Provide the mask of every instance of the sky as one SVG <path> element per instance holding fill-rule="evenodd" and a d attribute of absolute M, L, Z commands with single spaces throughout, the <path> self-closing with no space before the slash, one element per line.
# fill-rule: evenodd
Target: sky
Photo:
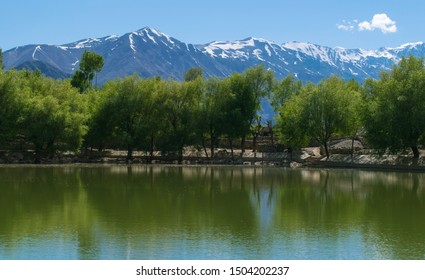
<path fill-rule="evenodd" d="M 204 44 L 213 41 L 230 41 L 252 37 L 263 38 L 279 44 L 294 41 L 314 43 L 330 47 L 374 49 L 382 47 L 396 47 L 406 43 L 425 41 L 425 1 L 402 0 L 306 0 L 302 1 L 268 0 L 143 0 L 0 0 L 0 47 L 4 51 L 19 46 L 30 44 L 64 44 L 87 38 L 96 38 L 112 35 L 121 35 L 147 27 L 154 28 L 183 42 L 195 44 Z"/>

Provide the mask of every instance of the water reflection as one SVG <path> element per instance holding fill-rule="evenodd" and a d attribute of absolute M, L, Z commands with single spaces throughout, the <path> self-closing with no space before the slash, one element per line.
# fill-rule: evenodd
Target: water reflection
<path fill-rule="evenodd" d="M 295 170 L 275 168 L 230 167 L 121 166 L 71 166 L 67 167 L 0 167 L 0 259 L 425 259 L 425 224 L 423 218 L 425 211 L 425 174 L 405 173 L 371 172 L 354 170 Z"/>

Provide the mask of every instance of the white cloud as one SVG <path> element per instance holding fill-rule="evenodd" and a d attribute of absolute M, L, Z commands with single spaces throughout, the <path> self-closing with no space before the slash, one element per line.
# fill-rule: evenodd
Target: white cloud
<path fill-rule="evenodd" d="M 346 21 L 344 19 L 342 24 L 337 24 L 337 28 L 344 31 L 350 31 L 354 30 L 355 27 L 354 26 L 350 21 Z"/>
<path fill-rule="evenodd" d="M 370 22 L 366 21 L 360 22 L 358 26 L 359 31 L 373 31 L 377 29 L 384 33 L 393 33 L 397 31 L 397 29 L 396 22 L 392 20 L 384 13 L 385 14 L 375 14 Z"/>
<path fill-rule="evenodd" d="M 350 25 L 346 25 L 341 24 L 337 25 L 337 28 L 341 30 L 348 31 L 350 31 L 354 29 L 354 26 Z"/>

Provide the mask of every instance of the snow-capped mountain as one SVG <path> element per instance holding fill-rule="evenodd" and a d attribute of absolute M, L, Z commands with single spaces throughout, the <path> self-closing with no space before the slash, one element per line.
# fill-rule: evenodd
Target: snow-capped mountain
<path fill-rule="evenodd" d="M 185 71 L 192 67 L 202 67 L 206 76 L 216 76 L 221 77 L 229 75 L 234 72 L 241 72 L 249 67 L 262 64 L 275 72 L 276 77 L 282 78 L 288 75 L 293 75 L 304 81 L 311 81 L 316 82 L 323 78 L 333 74 L 337 74 L 344 78 L 349 79 L 354 78 L 360 82 L 369 77 L 376 78 L 382 70 L 388 70 L 404 56 L 411 54 L 422 58 L 425 54 L 425 44 L 421 42 L 403 45 L 395 48 L 383 48 L 374 50 L 331 48 L 309 43 L 292 42 L 281 45 L 260 38 L 250 38 L 229 42 L 222 42 L 216 41 L 203 45 L 187 44 L 154 29 L 146 27 L 135 32 L 128 33 L 121 36 L 109 36 L 101 38 L 91 38 L 72 43 L 59 46 L 49 45 L 29 45 L 15 48 L 4 52 L 4 63 L 7 68 L 37 67 L 42 71 L 49 68 L 47 75 L 62 78 L 71 75 L 78 67 L 80 58 L 85 49 L 101 54 L 105 60 L 105 65 L 99 76 L 99 82 L 104 82 L 108 80 L 136 73 L 143 77 L 159 76 L 166 78 L 182 79 Z"/>

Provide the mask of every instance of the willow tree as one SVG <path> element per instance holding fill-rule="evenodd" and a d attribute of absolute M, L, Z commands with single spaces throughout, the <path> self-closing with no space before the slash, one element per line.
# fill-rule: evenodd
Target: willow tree
<path fill-rule="evenodd" d="M 243 76 L 245 81 L 243 86 L 244 92 L 238 91 L 236 93 L 243 93 L 243 96 L 238 96 L 238 98 L 245 98 L 251 94 L 252 102 L 247 102 L 241 107 L 243 116 L 249 121 L 246 129 L 247 133 L 245 135 L 245 129 L 244 132 L 241 136 L 242 140 L 241 142 L 242 156 L 244 152 L 245 139 L 248 133 L 254 133 L 251 129 L 256 124 L 257 118 L 257 113 L 261 108 L 261 99 L 269 96 L 273 88 L 274 80 L 274 74 L 272 70 L 266 70 L 263 64 L 258 66 L 249 68 L 243 73 Z"/>
<path fill-rule="evenodd" d="M 280 126 L 281 137 L 284 143 L 294 148 L 304 146 L 313 140 L 319 143 L 324 148 L 326 156 L 329 157 L 328 143 L 331 138 L 337 135 L 346 135 L 350 130 L 351 126 L 350 122 L 355 117 L 350 114 L 356 114 L 358 113 L 348 109 L 352 107 L 353 93 L 347 84 L 340 78 L 333 76 L 320 82 L 317 86 L 313 84 L 308 84 L 301 89 L 299 93 L 289 97 L 280 109 L 280 116 L 278 120 L 278 126 Z"/>
<path fill-rule="evenodd" d="M 19 93 L 20 77 L 18 72 L 13 70 L 5 72 L 0 71 L 0 117 L 0 149 L 4 148 L 4 146 L 9 146 L 14 139 L 15 139 L 18 132 L 17 127 L 18 120 L 20 117 L 20 112 L 22 107 L 22 103 L 23 99 L 20 97 Z"/>
<path fill-rule="evenodd" d="M 302 82 L 291 75 L 286 76 L 281 82 L 275 84 L 273 90 L 272 98 L 271 99 L 271 103 L 275 110 L 276 111 L 280 110 L 279 109 L 285 102 L 287 100 L 292 96 L 296 94 L 301 90 L 302 86 Z"/>
<path fill-rule="evenodd" d="M 163 118 L 163 123 L 161 128 L 163 132 L 159 140 L 159 148 L 166 153 L 177 154 L 179 163 L 182 163 L 183 159 L 183 153 L 184 147 L 195 144 L 199 138 L 196 134 L 197 117 L 200 111 L 200 103 L 204 88 L 204 81 L 200 77 L 192 81 L 187 81 L 180 83 L 173 81 L 169 81 L 167 84 L 167 94 L 161 107 Z"/>
<path fill-rule="evenodd" d="M 152 130 L 152 112 L 158 107 L 152 102 L 156 87 L 157 79 L 143 79 L 136 76 L 128 77 L 110 82 L 104 86 L 102 92 L 105 96 L 94 116 L 90 133 L 93 139 L 99 143 L 99 138 L 108 140 L 114 147 L 127 149 L 127 161 L 133 160 L 133 151 L 137 148 L 142 147 L 147 142 Z"/>
<path fill-rule="evenodd" d="M 20 81 L 21 93 L 24 101 L 21 110 L 21 116 L 19 122 L 19 126 L 20 132 L 26 141 L 32 144 L 36 154 L 36 162 L 40 162 L 43 157 L 51 156 L 58 151 L 76 151 L 80 148 L 87 129 L 86 125 L 88 116 L 87 104 L 84 97 L 77 92 L 67 81 L 53 80 L 40 75 L 38 72 L 23 72 L 23 76 Z"/>
<path fill-rule="evenodd" d="M 189 69 L 184 73 L 184 81 L 193 81 L 199 78 L 202 79 L 203 79 L 204 74 L 203 73 L 203 69 L 198 67 L 194 67 Z"/>
<path fill-rule="evenodd" d="M 412 150 L 414 158 L 419 158 L 419 150 L 418 146 L 425 143 L 425 69 L 424 60 L 412 56 L 408 57 L 404 57 L 389 73 L 385 72 L 381 73 L 380 79 L 376 81 L 368 80 L 365 86 L 366 92 L 365 97 L 368 105 L 364 116 L 364 124 L 368 141 L 376 148 L 381 149 L 388 149 L 394 152 L 408 148 Z"/>
<path fill-rule="evenodd" d="M 225 89 L 225 81 L 214 78 L 206 81 L 205 90 L 201 96 L 200 110 L 197 116 L 197 123 L 196 127 L 202 146 L 207 157 L 208 157 L 207 147 L 207 141 L 209 144 L 210 152 L 210 156 L 214 158 L 214 149 L 218 146 L 219 138 L 223 135 L 226 122 L 225 117 L 227 112 L 226 109 L 226 103 L 229 99 L 229 92 Z"/>

